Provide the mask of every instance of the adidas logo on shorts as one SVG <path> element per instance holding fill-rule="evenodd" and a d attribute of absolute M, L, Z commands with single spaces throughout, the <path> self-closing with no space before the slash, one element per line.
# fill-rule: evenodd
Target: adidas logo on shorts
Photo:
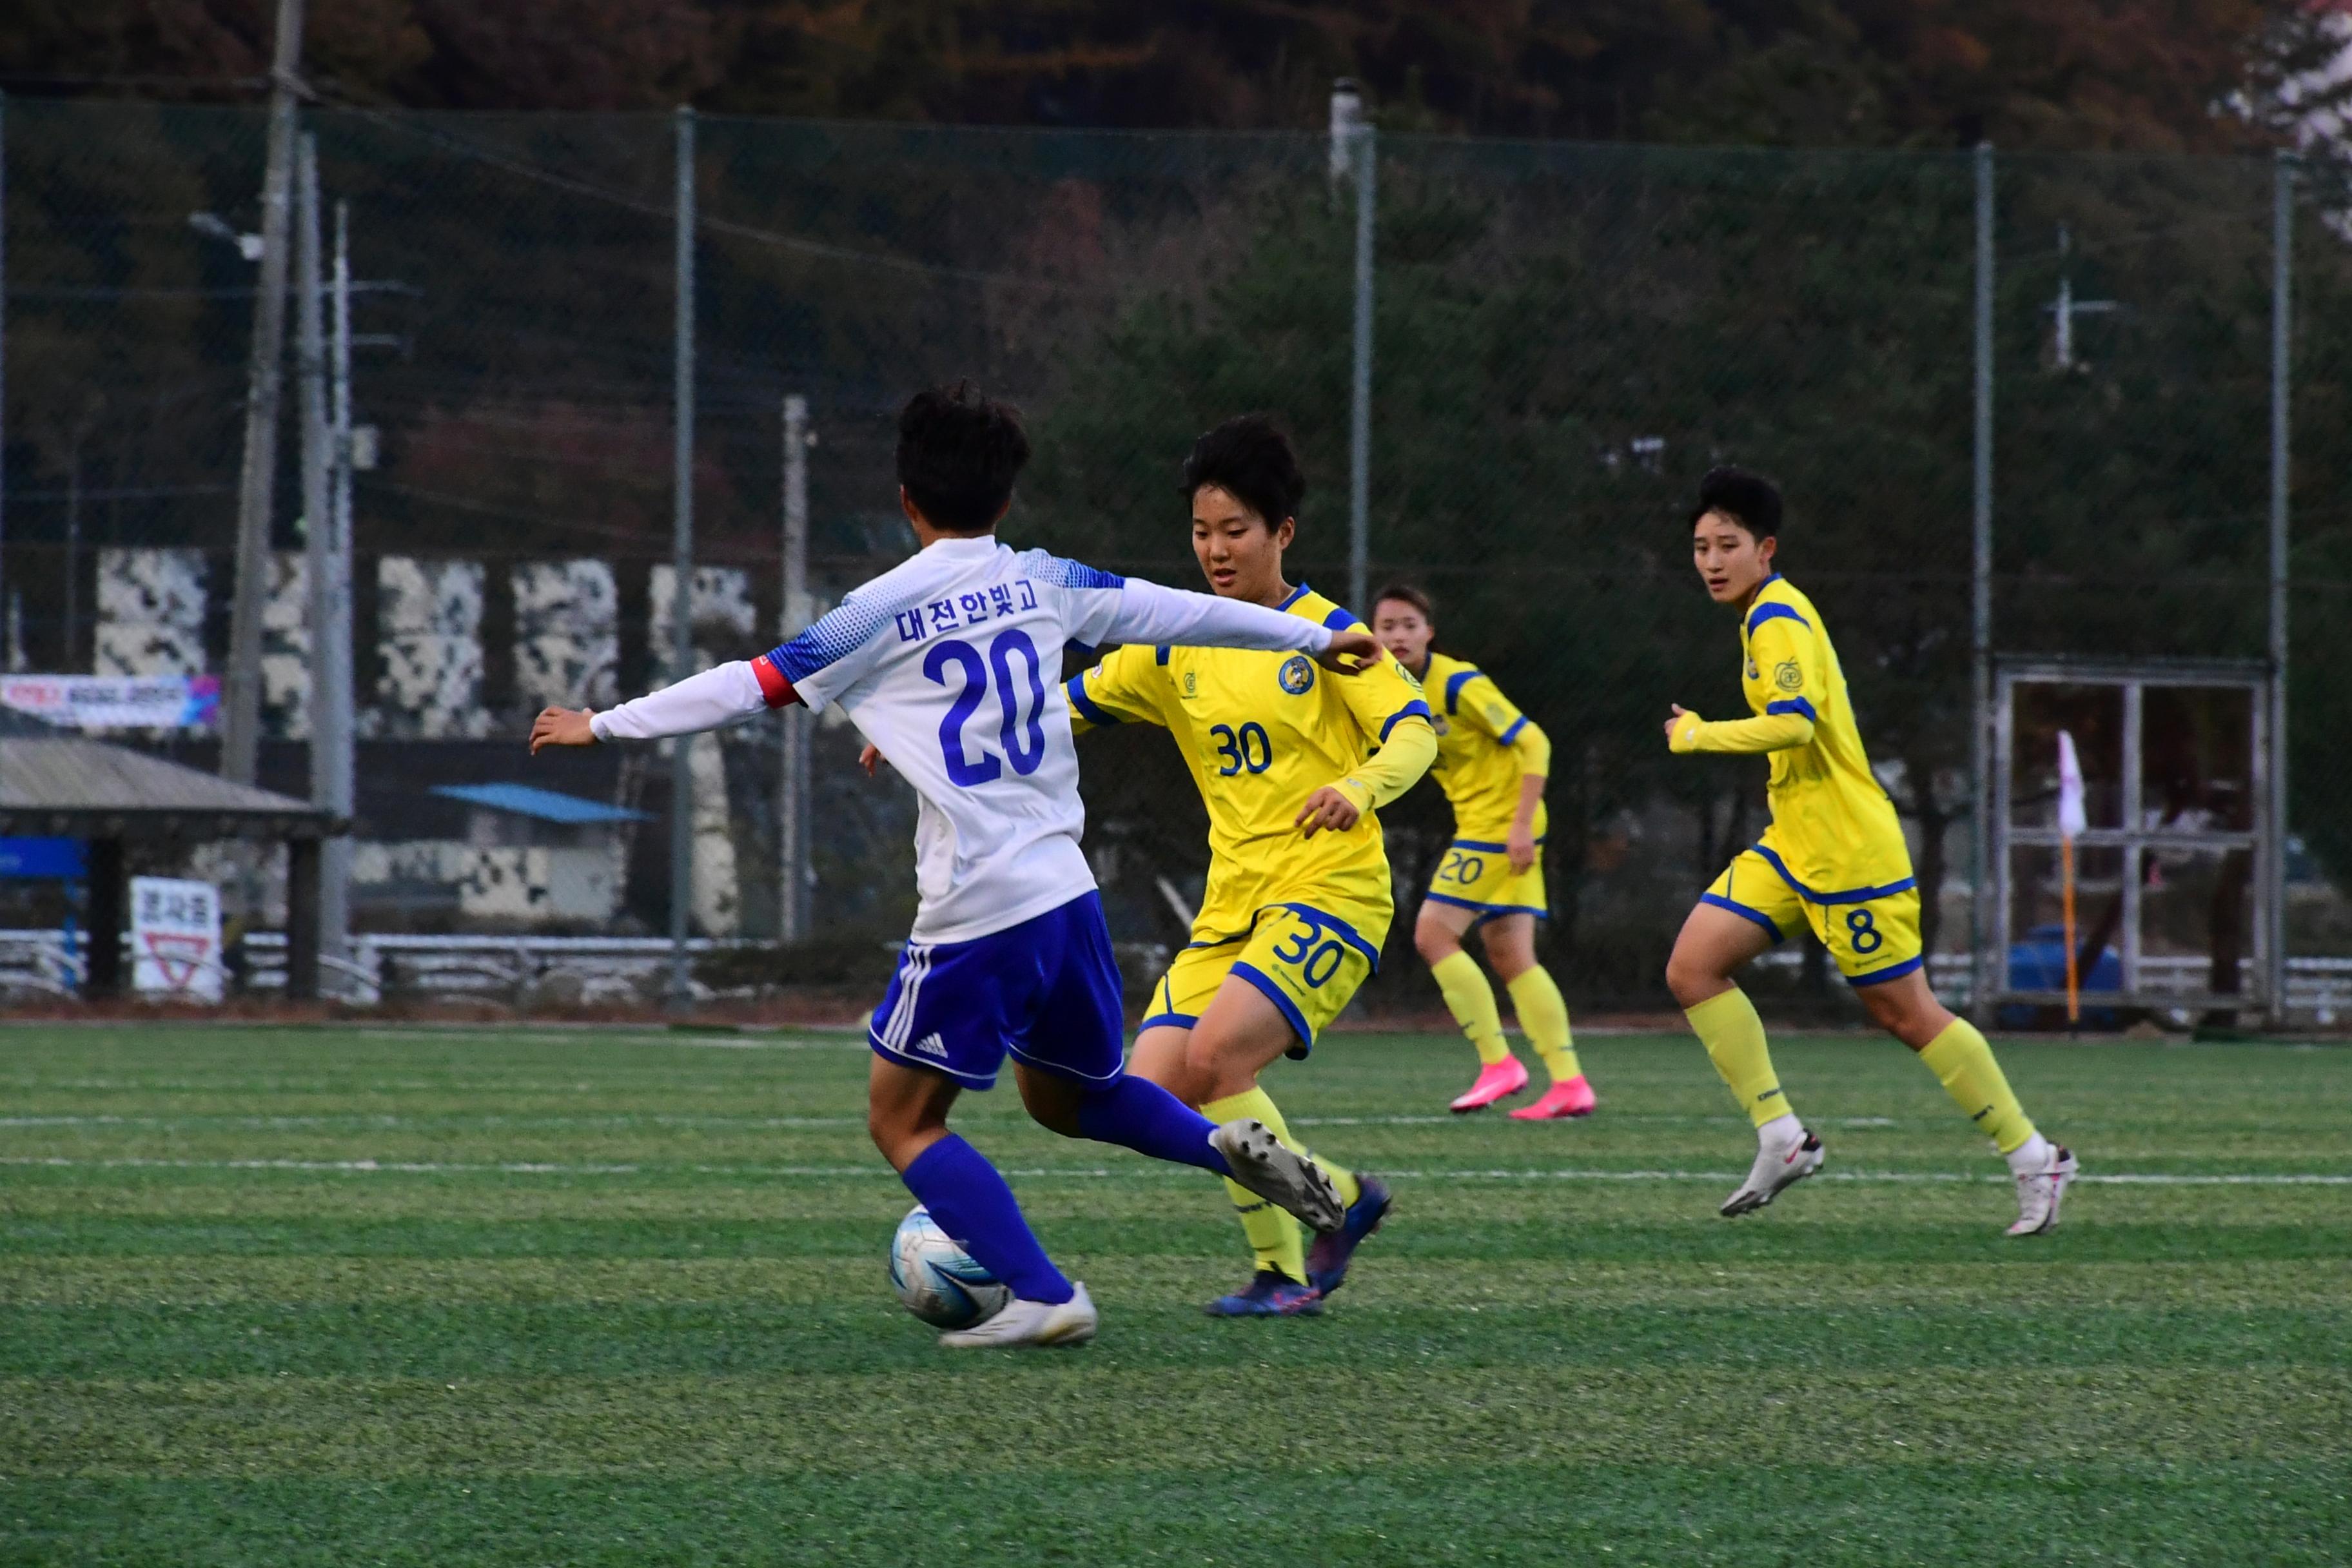
<path fill-rule="evenodd" d="M 948 1054 L 941 1035 L 934 1032 L 915 1042 L 911 1047 L 914 1052 L 945 1058 Z"/>

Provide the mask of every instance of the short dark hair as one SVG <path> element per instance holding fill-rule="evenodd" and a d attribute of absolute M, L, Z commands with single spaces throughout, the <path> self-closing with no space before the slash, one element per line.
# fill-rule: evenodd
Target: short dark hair
<path fill-rule="evenodd" d="M 1031 453 L 1018 410 L 1009 404 L 987 399 L 968 380 L 921 390 L 908 400 L 899 415 L 897 468 L 899 483 L 924 519 L 936 528 L 961 532 L 986 531 L 999 520 L 1011 498 L 1017 477 Z"/>
<path fill-rule="evenodd" d="M 1230 418 L 1197 437 L 1183 465 L 1180 489 L 1189 500 L 1203 486 L 1214 485 L 1228 491 L 1261 517 L 1270 530 L 1296 515 L 1307 484 L 1289 439 L 1270 415 L 1250 414 Z"/>
<path fill-rule="evenodd" d="M 1380 604 L 1389 601 L 1402 602 L 1414 606 L 1433 627 L 1435 620 L 1433 601 L 1426 592 L 1416 585 L 1396 581 L 1382 587 L 1373 596 L 1371 607 L 1376 614 Z"/>
<path fill-rule="evenodd" d="M 1688 524 L 1694 526 L 1709 512 L 1720 512 L 1734 520 L 1757 540 L 1779 536 L 1782 519 L 1782 497 L 1776 484 L 1762 476 L 1739 467 L 1726 465 L 1710 468 L 1701 480 L 1697 501 L 1688 517 Z"/>

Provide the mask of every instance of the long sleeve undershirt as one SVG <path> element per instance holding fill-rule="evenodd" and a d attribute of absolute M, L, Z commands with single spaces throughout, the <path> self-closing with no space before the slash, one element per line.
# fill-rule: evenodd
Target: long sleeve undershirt
<path fill-rule="evenodd" d="M 1416 715 L 1396 723 L 1376 753 L 1333 784 L 1362 811 L 1375 810 L 1399 797 L 1423 776 L 1437 756 L 1437 736 L 1431 723 Z"/>
<path fill-rule="evenodd" d="M 593 715 L 590 728 L 600 741 L 652 740 L 721 728 L 769 709 L 772 701 L 751 661 L 734 660 L 697 673 L 669 686 Z"/>
<path fill-rule="evenodd" d="M 1694 713 L 1685 712 L 1670 741 L 1670 751 L 1678 753 L 1693 752 L 1761 753 L 1802 745 L 1811 742 L 1815 728 L 1812 721 L 1801 712 L 1788 712 L 1734 721 L 1706 722 Z"/>

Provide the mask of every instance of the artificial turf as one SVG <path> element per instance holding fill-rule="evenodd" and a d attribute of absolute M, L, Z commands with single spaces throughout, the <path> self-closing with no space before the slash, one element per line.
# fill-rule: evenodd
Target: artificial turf
<path fill-rule="evenodd" d="M 1602 1108 L 1590 1122 L 1540 1125 L 1442 1114 L 1471 1070 L 1458 1038 L 1341 1034 L 1267 1080 L 1304 1134 L 1356 1167 L 1392 1173 L 1400 1206 L 1321 1320 L 1216 1323 L 1198 1305 L 1247 1268 L 1215 1183 L 1029 1127 L 1011 1092 L 966 1099 L 958 1124 L 1010 1171 L 1043 1238 L 1103 1309 L 1102 1338 L 1082 1352 L 946 1353 L 888 1296 L 882 1254 L 908 1197 L 865 1141 L 856 1037 L 140 1026 L 0 1031 L 0 1563 L 2321 1563 L 2352 1556 L 2352 1050 L 2315 1047 L 2000 1044 L 2027 1107 L 2081 1152 L 2087 1172 L 2055 1237 L 2013 1243 L 2001 1170 L 1907 1052 L 1876 1040 L 1783 1038 L 1775 1052 L 1799 1106 L 1830 1143 L 1829 1173 L 1749 1220 L 1714 1217 L 1753 1144 L 1692 1041 L 1650 1036 L 1583 1042 Z"/>

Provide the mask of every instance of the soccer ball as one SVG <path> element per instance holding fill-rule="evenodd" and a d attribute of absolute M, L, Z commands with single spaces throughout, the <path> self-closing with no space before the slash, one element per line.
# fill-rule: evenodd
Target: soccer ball
<path fill-rule="evenodd" d="M 903 1218 L 894 1237 L 889 1259 L 890 1281 L 902 1305 L 919 1320 L 943 1330 L 966 1329 L 992 1316 L 1011 1302 L 1012 1292 L 944 1232 L 923 1205 L 918 1205 Z"/>

